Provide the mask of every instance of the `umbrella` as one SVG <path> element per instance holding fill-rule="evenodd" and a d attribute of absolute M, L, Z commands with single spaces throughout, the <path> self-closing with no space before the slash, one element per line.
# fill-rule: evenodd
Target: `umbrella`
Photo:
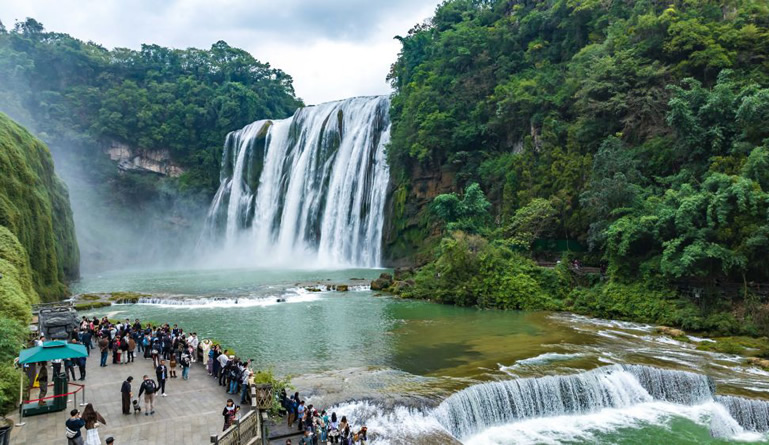
<path fill-rule="evenodd" d="M 42 345 L 22 350 L 19 356 L 19 364 L 35 363 L 60 359 L 87 357 L 88 354 L 84 345 L 68 343 L 61 341 L 52 341 L 46 342 Z"/>

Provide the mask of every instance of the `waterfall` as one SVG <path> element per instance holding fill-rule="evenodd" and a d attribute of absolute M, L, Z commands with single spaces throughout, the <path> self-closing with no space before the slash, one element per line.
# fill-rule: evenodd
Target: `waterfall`
<path fill-rule="evenodd" d="M 573 375 L 528 378 L 493 382 L 474 385 L 450 396 L 437 407 L 434 414 L 440 424 L 457 438 L 465 437 L 489 427 L 536 417 L 590 413 L 605 408 L 620 408 L 657 400 L 669 401 L 675 403 L 692 404 L 712 399 L 712 383 L 707 377 L 688 372 L 667 370 L 635 365 L 626 366 L 612 365 Z"/>
<path fill-rule="evenodd" d="M 667 370 L 653 367 L 638 365 L 623 365 L 623 369 L 632 374 L 646 391 L 655 399 L 673 403 L 691 405 L 712 400 L 715 389 L 715 383 L 705 375 L 690 372 Z"/>
<path fill-rule="evenodd" d="M 749 431 L 762 432 L 769 432 L 769 401 L 759 400 L 730 396 L 716 396 L 716 401 L 725 406 L 731 416 L 745 429 Z"/>
<path fill-rule="evenodd" d="M 201 242 L 208 252 L 221 252 L 220 259 L 250 264 L 272 265 L 276 264 L 373 267 L 379 265 L 386 189 L 389 175 L 384 149 L 389 140 L 389 100 L 386 96 L 354 98 L 300 109 L 289 119 L 257 121 L 227 136 L 223 152 L 219 188 L 211 204 Z"/>

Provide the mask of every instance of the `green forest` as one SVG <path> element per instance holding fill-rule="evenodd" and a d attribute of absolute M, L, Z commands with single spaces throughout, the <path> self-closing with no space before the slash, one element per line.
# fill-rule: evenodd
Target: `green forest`
<path fill-rule="evenodd" d="M 260 118 L 281 118 L 290 116 L 301 103 L 295 96 L 290 75 L 254 59 L 249 53 L 219 40 L 208 49 L 172 49 L 150 44 L 142 45 L 140 50 L 121 48 L 109 50 L 96 43 L 82 41 L 63 33 L 46 32 L 42 24 L 29 17 L 9 30 L 0 23 L 0 105 L 3 111 L 36 133 L 56 151 L 73 151 L 80 161 L 92 164 L 102 172 L 93 156 L 114 141 L 145 149 L 168 149 L 173 159 L 186 170 L 179 179 L 179 188 L 213 194 L 218 186 L 221 149 L 226 134 Z M 115 190 L 131 194 L 141 181 L 129 175 L 107 174 L 106 178 Z"/>
<path fill-rule="evenodd" d="M 439 6 L 433 18 L 399 38 L 403 47 L 389 77 L 395 90 L 392 102 L 392 141 L 388 153 L 394 180 L 393 221 L 396 239 L 432 239 L 407 251 L 422 267 L 401 294 L 456 304 L 515 309 L 565 309 L 600 316 L 670 324 L 713 333 L 769 334 L 768 282 L 769 199 L 769 3 L 751 0 L 624 1 L 570 0 L 526 1 L 450 0 Z M 420 192 L 414 178 L 423 171 L 440 171 L 452 178 L 453 192 L 435 196 L 430 205 L 411 207 L 408 200 Z M 601 273 L 575 274 L 575 264 L 600 269 Z M 548 261 L 556 267 L 537 267 Z"/>

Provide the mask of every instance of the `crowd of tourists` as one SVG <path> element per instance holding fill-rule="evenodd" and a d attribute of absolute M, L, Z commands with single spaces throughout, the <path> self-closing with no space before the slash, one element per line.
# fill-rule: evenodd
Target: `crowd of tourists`
<path fill-rule="evenodd" d="M 100 367 L 115 365 L 131 365 L 138 358 L 152 362 L 155 376 L 143 375 L 136 399 L 134 395 L 132 375 L 126 378 L 121 387 L 122 414 L 155 415 L 155 396 L 166 397 L 166 381 L 171 378 L 178 378 L 177 370 L 181 367 L 181 379 L 189 380 L 191 363 L 201 361 L 209 377 L 215 379 L 228 394 L 239 396 L 239 404 L 251 404 L 250 388 L 254 383 L 253 359 L 244 360 L 228 352 L 208 339 L 200 340 L 195 332 L 187 333 L 175 324 L 155 326 L 128 319 L 113 323 L 105 317 L 101 319 L 83 317 L 78 328 L 73 331 L 69 341 L 85 345 L 90 357 L 91 350 L 99 350 Z M 307 405 L 298 392 L 290 396 L 283 390 L 279 398 L 289 429 L 296 427 L 301 436 L 296 443 L 300 445 L 338 444 L 347 445 L 367 445 L 368 433 L 366 426 L 356 428 L 343 416 Z M 101 444 L 96 428 L 107 423 L 89 403 L 83 413 L 73 410 L 67 424 L 67 437 L 70 445 Z M 79 380 L 86 380 L 86 358 L 65 360 L 52 363 L 54 375 L 60 374 L 62 365 L 68 378 L 75 380 L 75 365 L 81 370 Z M 222 412 L 224 431 L 233 425 L 239 416 L 240 408 L 233 398 L 229 398 Z M 39 398 L 45 397 L 47 367 L 44 363 L 38 375 L 41 390 Z M 85 437 L 79 431 L 85 427 Z M 41 337 L 38 343 L 42 344 L 45 338 Z"/>
<path fill-rule="evenodd" d="M 336 412 L 329 413 L 325 410 L 319 410 L 311 404 L 306 404 L 305 400 L 302 400 L 298 392 L 290 396 L 283 390 L 280 396 L 281 405 L 286 413 L 288 429 L 292 429 L 295 422 L 297 423 L 298 431 L 302 432 L 303 436 L 297 444 L 302 445 L 336 444 L 347 445 L 366 445 L 368 441 L 368 431 L 366 425 L 356 429 L 345 416 L 338 417 Z M 292 445 L 291 440 L 287 440 L 286 445 Z"/>

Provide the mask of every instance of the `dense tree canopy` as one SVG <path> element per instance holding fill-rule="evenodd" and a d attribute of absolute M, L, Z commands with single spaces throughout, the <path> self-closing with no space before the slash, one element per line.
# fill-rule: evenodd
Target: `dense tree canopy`
<path fill-rule="evenodd" d="M 109 50 L 93 42 L 83 42 L 65 34 L 45 31 L 42 24 L 33 19 L 17 23 L 11 32 L 0 32 L 0 108 L 45 138 L 54 147 L 87 147 L 91 152 L 115 141 L 146 149 L 168 149 L 174 159 L 188 171 L 181 182 L 210 191 L 218 185 L 218 157 L 226 133 L 239 128 L 259 118 L 281 118 L 290 115 L 301 102 L 295 98 L 291 76 L 256 60 L 247 52 L 219 41 L 206 50 L 192 48 L 181 50 L 146 44 L 139 50 L 120 48 Z"/>
<path fill-rule="evenodd" d="M 403 48 L 389 76 L 396 91 L 392 103 L 393 129 L 389 155 L 399 190 L 411 190 L 414 173 L 430 168 L 452 173 L 455 191 L 478 182 L 492 205 L 487 227 L 472 229 L 495 243 L 531 250 L 543 239 L 576 240 L 592 250 L 583 259 L 608 268 L 610 280 L 619 283 L 646 282 L 656 286 L 683 282 L 742 283 L 769 282 L 765 253 L 769 247 L 769 174 L 769 3 L 754 0 L 610 1 L 447 0 L 439 6 L 433 18 L 399 38 Z M 394 217 L 423 222 L 423 234 L 452 232 L 451 220 L 431 211 L 427 217 L 396 213 Z M 444 241 L 436 252 L 436 268 L 447 261 L 447 251 L 456 257 L 456 241 Z M 434 200 L 439 203 L 455 198 L 442 194 Z"/>

